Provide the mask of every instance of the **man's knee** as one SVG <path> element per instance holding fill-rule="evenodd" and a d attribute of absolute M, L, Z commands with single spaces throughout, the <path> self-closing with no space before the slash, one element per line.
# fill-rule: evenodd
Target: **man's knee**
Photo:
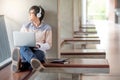
<path fill-rule="evenodd" d="M 25 46 L 21 46 L 20 48 L 20 52 L 23 52 L 29 49 L 29 47 Z"/>

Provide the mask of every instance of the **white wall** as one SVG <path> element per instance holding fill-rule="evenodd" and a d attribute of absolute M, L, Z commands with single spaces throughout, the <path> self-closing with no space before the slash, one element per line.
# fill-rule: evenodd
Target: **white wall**
<path fill-rule="evenodd" d="M 82 6 L 81 8 L 82 4 L 81 6 L 81 0 L 72 0 L 74 1 L 73 4 L 74 2 L 73 7 L 74 15 L 73 13 L 74 17 L 73 15 L 74 19 L 74 22 L 73 20 L 74 26 L 73 24 L 74 31 L 78 31 L 80 26 L 81 26 L 81 22 L 82 14 L 81 16 L 82 13 L 81 12 L 82 8 L 81 10 Z"/>
<path fill-rule="evenodd" d="M 86 24 L 87 18 L 86 10 L 86 6 L 87 0 L 81 0 L 82 13 L 82 18 L 81 16 L 82 20 L 82 24 Z"/>
<path fill-rule="evenodd" d="M 60 35 L 61 39 L 67 38 L 71 38 L 73 35 L 72 36 L 73 32 L 73 5 L 72 0 L 59 0 L 59 16 L 60 30 Z"/>
<path fill-rule="evenodd" d="M 28 21 L 28 12 L 29 8 L 33 5 L 40 5 L 44 8 L 46 12 L 44 21 L 50 25 L 51 25 L 53 32 L 53 45 L 52 49 L 47 52 L 49 53 L 47 53 L 49 57 L 57 57 L 57 0 L 11 0 L 13 1 L 9 0 L 1 0 L 0 3 L 0 16 L 1 14 L 5 15 L 5 20 L 8 34 L 10 43 L 10 46 L 11 50 L 12 50 L 14 46 L 13 47 L 13 43 L 12 32 L 15 30 L 20 30 L 21 26 Z"/>

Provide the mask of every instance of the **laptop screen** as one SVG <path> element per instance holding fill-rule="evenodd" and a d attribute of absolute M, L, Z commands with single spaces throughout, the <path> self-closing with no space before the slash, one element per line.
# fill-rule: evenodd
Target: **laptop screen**
<path fill-rule="evenodd" d="M 14 46 L 19 46 L 17 47 L 24 46 L 35 47 L 36 46 L 36 42 L 35 33 L 33 32 L 22 32 L 14 31 L 13 34 Z"/>

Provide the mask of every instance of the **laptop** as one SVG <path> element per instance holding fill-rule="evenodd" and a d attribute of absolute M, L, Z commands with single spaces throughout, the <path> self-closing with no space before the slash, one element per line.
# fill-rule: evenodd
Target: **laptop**
<path fill-rule="evenodd" d="M 13 32 L 13 36 L 14 46 L 20 47 L 21 46 L 35 47 L 36 46 L 36 42 L 35 33 L 33 32 L 23 32 L 15 31 Z"/>

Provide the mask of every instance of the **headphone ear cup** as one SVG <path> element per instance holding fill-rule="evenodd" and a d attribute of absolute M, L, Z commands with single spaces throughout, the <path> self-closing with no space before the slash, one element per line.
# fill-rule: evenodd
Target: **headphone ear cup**
<path fill-rule="evenodd" d="M 41 13 L 37 13 L 37 17 L 40 18 L 41 17 Z"/>
<path fill-rule="evenodd" d="M 37 13 L 37 17 L 40 18 L 41 16 L 41 11 L 42 13 L 41 7 L 39 13 Z"/>

